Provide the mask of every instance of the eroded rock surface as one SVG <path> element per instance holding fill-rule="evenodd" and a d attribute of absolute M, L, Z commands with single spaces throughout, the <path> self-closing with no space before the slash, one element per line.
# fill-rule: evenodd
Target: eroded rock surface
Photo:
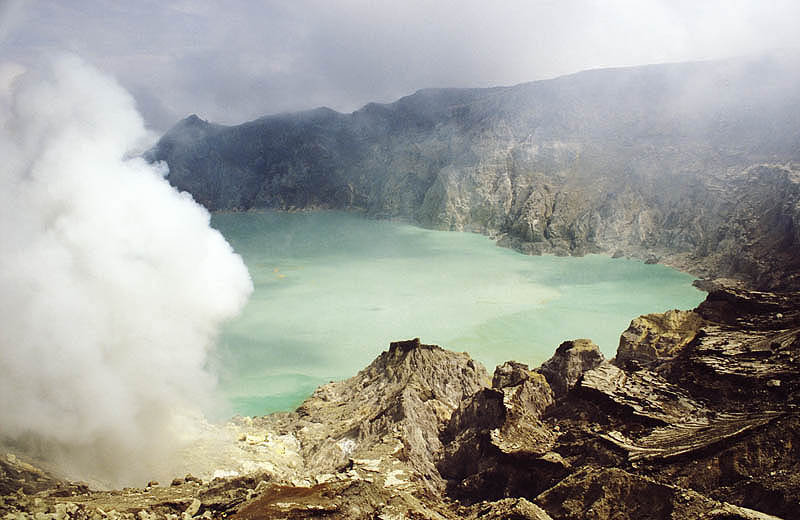
<path fill-rule="evenodd" d="M 711 499 L 691 490 L 684 489 L 615 468 L 589 469 L 575 473 L 535 499 L 549 512 L 554 520 L 581 518 L 604 518 L 624 520 L 637 520 L 645 518 L 670 519 L 676 520 L 693 518 L 713 520 L 776 520 L 774 516 Z"/>
<path fill-rule="evenodd" d="M 536 370 L 545 376 L 556 397 L 562 396 L 572 389 L 585 372 L 598 366 L 603 362 L 604 358 L 597 345 L 588 339 L 578 339 L 570 341 L 565 341 L 557 349 L 553 356 Z"/>
<path fill-rule="evenodd" d="M 692 314 L 671 312 L 637 318 L 620 341 L 630 358 L 605 362 L 589 341 L 564 342 L 549 361 L 534 370 L 512 361 L 497 367 L 491 381 L 483 368 L 468 357 L 414 340 L 397 342 L 354 378 L 322 386 L 297 411 L 255 418 L 239 418 L 227 427 L 236 432 L 235 449 L 240 476 L 201 480 L 190 476 L 176 478 L 172 484 L 117 491 L 91 491 L 84 485 L 64 482 L 12 456 L 0 462 L 0 515 L 4 518 L 131 518 L 232 518 L 253 519 L 301 518 L 546 519 L 674 519 L 693 518 L 753 520 L 792 519 L 800 509 L 800 340 L 800 294 L 753 292 L 722 282 Z M 249 454 L 253 461 L 251 472 L 243 462 Z"/>
<path fill-rule="evenodd" d="M 401 217 L 430 228 L 478 231 L 498 238 L 499 243 L 530 254 L 580 255 L 599 251 L 677 266 L 702 277 L 729 276 L 770 288 L 800 286 L 800 168 L 800 90 L 798 86 L 799 58 L 795 55 L 588 71 L 564 77 L 498 89 L 424 89 L 390 104 L 371 103 L 348 115 L 323 108 L 297 113 L 268 116 L 233 127 L 211 124 L 191 115 L 171 129 L 148 155 L 169 164 L 169 182 L 212 210 L 329 208 L 353 210 L 380 217 Z M 700 91 L 720 93 L 714 96 L 695 96 Z"/>
<path fill-rule="evenodd" d="M 467 502 L 521 495 L 519 490 L 542 486 L 544 481 L 540 474 L 547 470 L 562 473 L 561 458 L 551 451 L 556 435 L 552 429 L 541 421 L 542 414 L 554 401 L 553 393 L 546 380 L 541 374 L 530 371 L 526 365 L 518 363 L 507 363 L 496 368 L 492 388 L 483 389 L 465 400 L 453 415 L 441 437 L 445 447 L 438 468 L 442 476 L 451 482 L 449 493 Z M 524 467 L 519 467 L 516 462 L 521 458 L 531 462 Z"/>
<path fill-rule="evenodd" d="M 644 365 L 652 365 L 661 358 L 670 358 L 682 350 L 688 342 L 692 340 L 703 323 L 703 318 L 698 314 L 692 311 L 671 310 L 661 314 L 652 314 L 641 316 L 633 320 L 628 328 L 621 336 L 615 362 L 620 366 L 624 366 L 632 361 Z"/>

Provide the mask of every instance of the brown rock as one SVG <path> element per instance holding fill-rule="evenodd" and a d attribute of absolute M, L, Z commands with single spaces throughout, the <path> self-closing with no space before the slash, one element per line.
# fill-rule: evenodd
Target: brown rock
<path fill-rule="evenodd" d="M 579 471 L 537 497 L 535 501 L 555 520 L 605 519 L 624 520 L 639 520 L 644 518 L 662 520 L 697 518 L 723 520 L 780 520 L 775 517 L 748 509 L 717 501 L 691 490 L 683 489 L 614 468 L 597 469 L 593 468 Z"/>
<path fill-rule="evenodd" d="M 643 315 L 632 320 L 629 327 L 621 336 L 615 362 L 620 366 L 625 366 L 632 360 L 642 364 L 649 364 L 661 358 L 675 356 L 693 339 L 704 322 L 700 315 L 692 311 L 671 310 L 664 313 Z"/>
<path fill-rule="evenodd" d="M 203 516 L 218 518 L 419 518 L 445 520 L 486 518 L 627 520 L 637 518 L 669 519 L 690 518 L 761 520 L 796 517 L 800 499 L 800 294 L 754 292 L 735 287 L 720 287 L 695 312 L 703 322 L 690 341 L 696 315 L 675 312 L 643 317 L 629 336 L 631 356 L 622 364 L 607 363 L 588 339 L 563 343 L 549 362 L 533 372 L 525 364 L 509 362 L 497 367 L 490 388 L 485 370 L 468 357 L 413 340 L 396 343 L 352 379 L 322 386 L 295 412 L 234 420 L 228 425 L 264 441 L 255 444 L 234 442 L 240 431 L 232 430 L 231 443 L 247 457 L 269 455 L 270 472 L 217 479 L 206 483 L 105 492 L 51 480 L 12 457 L 0 458 L 1 516 L 12 518 L 51 513 L 67 495 L 85 517 L 149 518 L 183 514 L 194 499 L 201 500 Z M 643 366 L 646 352 L 655 356 L 656 364 Z"/>
<path fill-rule="evenodd" d="M 548 514 L 538 506 L 523 498 L 508 498 L 488 503 L 484 503 L 473 506 L 472 513 L 469 518 L 476 520 L 553 520 Z"/>
<path fill-rule="evenodd" d="M 492 387 L 496 389 L 501 389 L 505 387 L 518 385 L 523 381 L 529 379 L 531 374 L 528 365 L 513 361 L 507 361 L 501 365 L 497 366 L 494 373 L 492 381 Z"/>
<path fill-rule="evenodd" d="M 281 420 L 302 444 L 307 471 L 314 475 L 325 473 L 337 473 L 338 469 L 347 466 L 350 459 L 367 459 L 384 460 L 387 472 L 393 460 L 402 459 L 406 470 L 431 491 L 441 488 L 444 484 L 434 465 L 434 454 L 442 450 L 439 434 L 461 402 L 485 386 L 488 379 L 485 369 L 466 354 L 447 351 L 437 346 L 423 344 L 417 339 L 393 343 L 366 368 L 350 379 L 322 386 L 289 417 L 262 418 L 267 427 L 271 420 Z"/>
<path fill-rule="evenodd" d="M 548 480 L 546 472 L 564 474 L 564 461 L 550 452 L 556 437 L 556 433 L 539 419 L 548 407 L 554 403 L 553 394 L 544 376 L 528 370 L 526 365 L 519 363 L 505 363 L 497 368 L 493 380 L 493 388 L 481 390 L 463 403 L 454 413 L 442 437 L 444 452 L 437 466 L 442 476 L 448 479 L 451 492 L 467 501 L 473 501 L 479 498 L 494 499 L 538 487 Z"/>
<path fill-rule="evenodd" d="M 578 339 L 570 341 L 565 341 L 558 348 L 553 356 L 535 370 L 545 376 L 556 398 L 563 396 L 572 389 L 583 374 L 601 364 L 604 358 L 597 345 L 588 339 Z"/>

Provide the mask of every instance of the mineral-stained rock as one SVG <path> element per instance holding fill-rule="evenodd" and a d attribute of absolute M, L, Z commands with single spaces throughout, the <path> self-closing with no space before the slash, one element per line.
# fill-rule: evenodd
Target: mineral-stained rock
<path fill-rule="evenodd" d="M 800 296 L 796 293 L 784 294 L 746 291 L 735 287 L 728 287 L 712 292 L 696 311 L 705 321 L 694 340 L 682 352 L 671 366 L 669 376 L 672 380 L 702 397 L 732 411 L 738 411 L 743 408 L 759 410 L 775 408 L 766 404 L 772 402 L 797 404 L 797 394 L 800 389 Z"/>
<path fill-rule="evenodd" d="M 761 426 L 743 432 L 739 435 L 705 450 L 697 451 L 669 460 L 654 461 L 651 465 L 646 459 L 635 464 L 640 470 L 663 482 L 690 489 L 714 498 L 789 519 L 794 517 L 800 501 L 800 416 L 785 416 L 776 418 Z"/>
<path fill-rule="evenodd" d="M 370 472 L 381 478 L 396 470 L 395 477 L 389 480 L 396 486 L 420 485 L 432 492 L 444 486 L 434 464 L 435 455 L 442 447 L 438 434 L 462 400 L 484 387 L 488 381 L 485 369 L 467 355 L 446 351 L 437 346 L 421 344 L 418 339 L 394 343 L 366 368 L 350 379 L 322 386 L 292 414 L 262 417 L 253 421 L 253 432 L 266 432 L 280 430 L 298 439 L 305 466 L 297 475 L 301 480 L 321 474 L 338 474 L 345 468 Z"/>
<path fill-rule="evenodd" d="M 245 504 L 232 518 L 238 520 L 261 520 L 289 518 L 322 518 L 338 520 L 360 520 L 406 518 L 413 512 L 413 517 L 423 520 L 444 520 L 444 516 L 438 512 L 436 507 L 429 508 L 410 495 L 397 496 L 394 491 L 376 483 L 362 480 L 326 483 L 307 487 L 273 485 L 264 490 L 258 497 Z"/>
<path fill-rule="evenodd" d="M 496 367 L 492 380 L 492 388 L 499 389 L 506 387 L 515 386 L 531 378 L 531 373 L 527 365 L 513 361 L 508 361 Z"/>
<path fill-rule="evenodd" d="M 737 328 L 744 333 L 754 330 L 773 330 L 800 327 L 800 293 L 794 292 L 779 293 L 747 290 L 736 284 L 723 283 L 710 293 L 704 302 L 695 311 L 708 321 L 715 323 L 729 325 Z"/>
<path fill-rule="evenodd" d="M 544 375 L 557 398 L 567 393 L 577 382 L 586 371 L 595 368 L 603 362 L 604 358 L 597 345 L 588 339 L 578 339 L 570 341 L 565 341 L 558 348 L 553 356 L 539 367 L 536 371 Z"/>
<path fill-rule="evenodd" d="M 800 386 L 800 359 L 797 355 L 800 345 L 800 328 L 772 331 L 753 331 L 748 336 L 724 326 L 708 326 L 703 328 L 691 350 L 672 368 L 673 377 L 703 394 L 706 399 L 748 406 L 761 402 L 751 400 L 757 395 L 766 400 L 773 398 L 783 400 L 784 396 L 794 395 Z"/>
<path fill-rule="evenodd" d="M 651 460 L 675 458 L 694 452 L 707 449 L 714 445 L 723 445 L 733 439 L 783 416 L 782 412 L 762 412 L 745 414 L 719 414 L 709 419 L 676 421 L 663 427 L 656 428 L 648 434 L 633 441 L 615 430 L 600 436 L 628 452 L 628 460 L 634 461 L 646 459 Z"/>
<path fill-rule="evenodd" d="M 4 453 L 0 452 L 0 496 L 4 496 L 11 495 L 19 491 L 25 494 L 33 494 L 41 490 L 50 488 L 60 485 L 66 485 L 67 483 L 22 460 L 12 453 Z"/>
<path fill-rule="evenodd" d="M 607 404 L 631 415 L 657 425 L 665 425 L 683 421 L 695 421 L 705 419 L 710 412 L 703 404 L 696 401 L 685 391 L 656 374 L 646 370 L 627 372 L 609 363 L 605 363 L 585 373 L 580 385 L 581 390 L 599 403 Z"/>
<path fill-rule="evenodd" d="M 548 382 L 539 373 L 529 370 L 527 365 L 515 362 L 507 362 L 495 368 L 491 387 L 504 393 L 504 405 L 510 410 L 523 412 L 537 418 L 543 414 L 547 407 L 553 404 L 553 393 Z"/>
<path fill-rule="evenodd" d="M 616 364 L 623 366 L 632 360 L 642 364 L 651 364 L 660 358 L 675 356 L 688 342 L 692 340 L 703 323 L 703 319 L 697 313 L 690 311 L 671 310 L 661 314 L 650 314 L 633 319 L 629 327 L 621 336 L 616 356 Z"/>
<path fill-rule="evenodd" d="M 632 467 L 648 467 L 650 476 L 662 475 L 665 483 L 679 483 L 715 498 L 781 515 L 800 507 L 799 485 L 793 476 L 800 468 L 799 459 L 793 448 L 798 411 L 796 407 L 800 369 L 796 364 L 800 350 L 796 320 L 797 294 L 753 293 L 734 287 L 719 286 L 695 312 L 703 319 L 694 338 L 683 346 L 675 356 L 661 359 L 658 374 L 639 367 L 626 371 L 606 363 L 585 374 L 580 384 L 580 391 L 560 414 L 595 408 L 602 412 L 586 415 L 589 421 L 605 422 L 595 434 L 623 452 Z M 577 443 L 570 434 L 561 437 L 555 449 L 567 453 Z M 603 456 L 595 454 L 593 460 L 601 460 Z M 767 383 L 780 380 L 779 386 Z"/>

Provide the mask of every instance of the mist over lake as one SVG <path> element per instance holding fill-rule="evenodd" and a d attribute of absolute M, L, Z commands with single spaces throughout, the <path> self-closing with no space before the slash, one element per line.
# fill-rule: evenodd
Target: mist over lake
<path fill-rule="evenodd" d="M 222 391 L 236 413 L 254 415 L 294 408 L 320 384 L 352 376 L 393 341 L 414 337 L 458 351 L 466 351 L 490 368 L 511 358 L 535 366 L 550 357 L 561 341 L 584 337 L 593 339 L 608 358 L 614 356 L 620 335 L 634 316 L 676 308 L 687 309 L 696 306 L 705 296 L 691 285 L 693 277 L 661 265 L 646 265 L 640 261 L 593 255 L 583 257 L 527 256 L 495 245 L 492 239 L 478 234 L 434 231 L 394 222 L 372 220 L 341 212 L 253 212 L 214 214 L 212 223 L 245 259 L 256 289 L 244 312 L 224 329 L 214 362 Z"/>

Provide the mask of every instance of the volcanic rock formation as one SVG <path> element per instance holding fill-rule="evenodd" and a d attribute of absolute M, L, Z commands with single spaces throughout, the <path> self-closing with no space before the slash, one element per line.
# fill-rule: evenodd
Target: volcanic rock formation
<path fill-rule="evenodd" d="M 212 210 L 333 208 L 361 211 L 373 216 L 403 218 L 430 228 L 479 231 L 497 237 L 500 243 L 528 253 L 582 254 L 595 251 L 665 262 L 704 277 L 734 276 L 765 288 L 800 287 L 800 138 L 800 54 L 784 54 L 758 58 L 587 71 L 555 79 L 499 88 L 423 90 L 390 104 L 370 104 L 348 115 L 325 109 L 270 116 L 232 127 L 210 124 L 193 115 L 175 125 L 148 154 L 150 159 L 168 162 L 170 182 Z"/>
<path fill-rule="evenodd" d="M 102 492 L 59 480 L 12 456 L 0 461 L 0 512 L 6 518 L 155 518 L 227 517 L 249 519 L 297 518 L 552 519 L 793 519 L 800 506 L 800 293 L 753 292 L 722 284 L 694 311 L 644 316 L 633 321 L 620 340 L 620 356 L 607 362 L 588 339 L 562 343 L 550 360 L 534 371 L 515 361 L 498 366 L 491 381 L 483 368 L 467 356 L 413 340 L 394 343 L 356 377 L 322 386 L 294 412 L 234 420 L 239 457 L 271 462 L 241 476 L 202 481 L 193 477 L 177 478 L 170 485 Z"/>

